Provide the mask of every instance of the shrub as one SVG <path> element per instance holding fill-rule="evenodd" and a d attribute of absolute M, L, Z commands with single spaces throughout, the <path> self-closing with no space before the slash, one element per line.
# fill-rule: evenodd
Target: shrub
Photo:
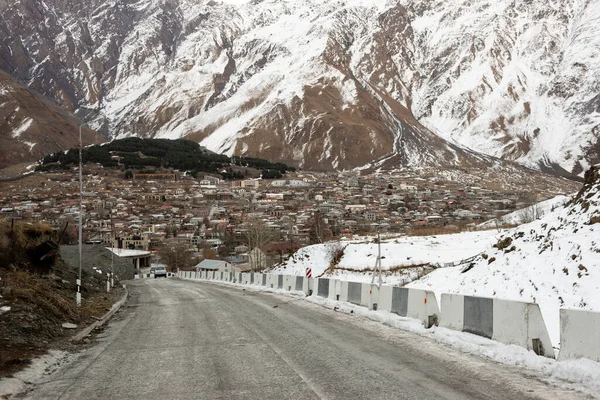
<path fill-rule="evenodd" d="M 507 238 L 501 239 L 492 247 L 498 248 L 496 249 L 502 250 L 508 248 L 512 243 L 513 239 L 509 237 L 505 237 Z"/>
<path fill-rule="evenodd" d="M 334 267 L 338 265 L 344 255 L 345 250 L 346 246 L 342 246 L 338 241 L 338 243 L 331 245 L 329 249 L 330 260 L 330 267 Z"/>

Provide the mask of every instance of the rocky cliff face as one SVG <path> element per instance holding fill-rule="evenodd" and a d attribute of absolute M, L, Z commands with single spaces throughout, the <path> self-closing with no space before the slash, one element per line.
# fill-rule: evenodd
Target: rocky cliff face
<path fill-rule="evenodd" d="M 0 168 L 19 163 L 38 160 L 47 154 L 78 146 L 80 121 L 70 113 L 19 83 L 6 73 L 0 71 Z M 98 137 L 89 130 L 84 128 L 82 132 L 82 137 L 84 144 L 90 144 Z M 97 142 L 103 141 L 101 135 Z"/>
<path fill-rule="evenodd" d="M 216 1 L 169 0 L 81 0 L 76 6 L 64 0 L 21 0 L 14 2 L 0 1 L 0 68 L 25 76 L 31 88 L 45 94 L 114 138 L 130 135 L 196 139 L 211 150 L 281 159 L 306 167 L 324 169 L 369 166 L 385 167 L 435 165 L 473 167 L 489 166 L 492 161 L 467 149 L 533 166 L 561 167 L 576 173 L 599 158 L 597 140 L 600 118 L 598 90 L 600 35 L 596 35 L 600 1 L 566 0 L 555 6 L 541 0 L 521 2 L 484 0 L 449 2 L 406 0 L 396 1 L 238 0 Z"/>

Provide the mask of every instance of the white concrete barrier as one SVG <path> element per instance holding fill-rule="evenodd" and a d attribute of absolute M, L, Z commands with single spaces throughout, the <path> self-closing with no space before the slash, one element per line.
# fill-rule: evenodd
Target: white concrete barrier
<path fill-rule="evenodd" d="M 392 312 L 392 292 L 394 287 L 390 286 L 382 285 L 379 290 L 378 309 Z"/>
<path fill-rule="evenodd" d="M 440 326 L 453 330 L 462 331 L 464 323 L 464 296 L 452 294 L 441 294 L 441 305 Z"/>
<path fill-rule="evenodd" d="M 289 291 L 293 291 L 295 290 L 296 282 L 296 276 L 288 275 L 284 275 L 283 288 L 284 290 Z"/>
<path fill-rule="evenodd" d="M 493 322 L 493 339 L 503 343 L 518 345 L 539 354 L 550 358 L 554 358 L 554 352 L 551 340 L 545 323 L 538 304 L 494 299 Z M 600 344 L 600 340 L 596 343 Z"/>
<path fill-rule="evenodd" d="M 372 285 L 368 283 L 361 283 L 361 294 L 360 305 L 364 306 L 370 309 L 374 309 L 374 304 L 378 303 L 379 294 L 378 285 Z"/>
<path fill-rule="evenodd" d="M 439 323 L 440 310 L 434 292 L 416 289 L 408 289 L 408 298 L 407 317 L 420 320 L 424 326 L 428 328 Z"/>
<path fill-rule="evenodd" d="M 317 295 L 318 283 L 318 279 L 316 278 L 306 278 L 308 282 L 308 291 L 307 295 L 312 296 L 310 295 L 315 296 Z"/>
<path fill-rule="evenodd" d="M 305 277 L 301 276 L 295 276 L 295 285 L 294 290 L 297 291 L 301 291 L 306 295 L 310 294 L 309 293 L 309 279 Z"/>
<path fill-rule="evenodd" d="M 274 289 L 277 289 L 278 285 L 279 275 L 273 274 L 269 274 L 269 277 L 267 281 L 268 283 L 267 287 Z"/>
<path fill-rule="evenodd" d="M 339 300 L 339 296 L 341 291 L 340 282 L 339 280 L 331 279 L 329 279 L 329 287 L 328 291 L 329 293 L 328 298 L 334 300 Z"/>
<path fill-rule="evenodd" d="M 351 282 L 347 281 L 341 281 L 340 284 L 340 301 L 346 302 L 350 301 L 348 299 L 349 283 Z"/>
<path fill-rule="evenodd" d="M 539 355 L 554 358 L 554 353 L 551 341 L 538 304 L 497 299 L 449 294 L 442 294 L 441 299 L 442 303 L 440 321 L 440 326 L 450 329 L 467 332 L 492 339 L 502 343 L 517 345 L 533 351 Z"/>
<path fill-rule="evenodd" d="M 576 310 L 560 309 L 560 349 L 558 359 L 563 360 L 582 358 L 586 358 L 600 363 L 600 312 L 595 312 L 583 310 Z"/>

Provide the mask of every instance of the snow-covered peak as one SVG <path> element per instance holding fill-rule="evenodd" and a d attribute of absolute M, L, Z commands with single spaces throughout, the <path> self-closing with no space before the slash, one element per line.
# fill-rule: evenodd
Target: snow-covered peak
<path fill-rule="evenodd" d="M 600 0 L 567 0 L 557 3 L 535 0 L 525 2 L 478 0 L 453 2 L 326 0 L 234 0 L 201 2 L 189 0 L 130 0 L 112 1 L 88 0 L 79 3 L 22 0 L 0 4 L 2 41 L 0 52 L 32 86 L 115 138 L 131 135 L 195 139 L 215 151 L 277 158 L 308 168 L 339 169 L 370 165 L 376 168 L 444 164 L 452 166 L 487 166 L 491 163 L 464 148 L 533 166 L 580 173 L 599 160 L 597 137 L 600 132 L 599 84 L 597 78 L 600 74 L 598 23 Z M 0 61 L 0 68 L 11 69 Z"/>

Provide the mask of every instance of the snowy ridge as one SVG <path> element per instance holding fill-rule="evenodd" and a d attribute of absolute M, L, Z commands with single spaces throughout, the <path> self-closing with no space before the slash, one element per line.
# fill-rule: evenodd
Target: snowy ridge
<path fill-rule="evenodd" d="M 464 148 L 534 166 L 579 173 L 600 159 L 596 141 L 600 130 L 599 86 L 600 64 L 596 56 L 600 51 L 600 0 L 566 0 L 557 5 L 540 0 L 520 3 L 484 0 L 432 3 L 411 0 L 362 2 L 355 0 L 287 0 L 198 2 L 190 0 L 128 0 L 114 1 L 86 0 L 76 6 L 64 2 L 21 0 L 0 4 L 0 31 L 6 39 L 0 46 L 0 51 L 22 76 L 30 76 L 31 88 L 52 98 L 114 138 L 132 135 L 195 139 L 215 151 L 278 158 L 307 168 L 342 169 L 368 165 L 375 168 L 432 165 L 486 167 L 494 162 Z M 0 69 L 12 69 L 0 61 Z"/>

